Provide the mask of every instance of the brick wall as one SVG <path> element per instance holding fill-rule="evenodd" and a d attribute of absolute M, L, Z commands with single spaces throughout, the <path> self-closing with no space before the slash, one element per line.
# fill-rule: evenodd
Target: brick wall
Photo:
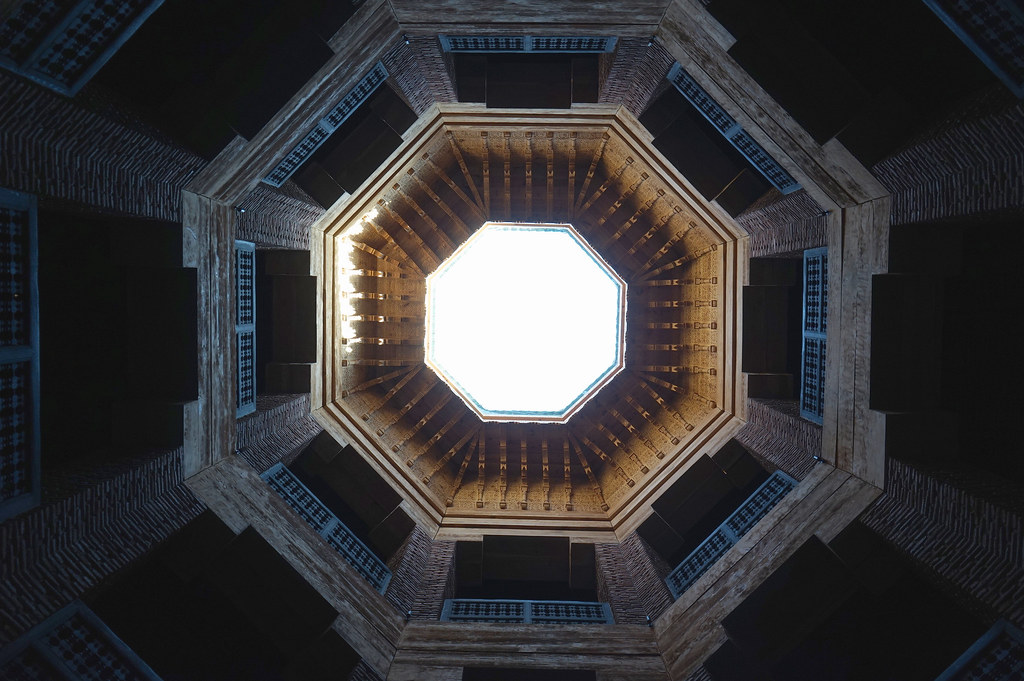
<path fill-rule="evenodd" d="M 632 574 L 628 567 L 625 555 L 627 549 L 620 544 L 595 544 L 599 596 L 602 600 L 611 603 L 616 624 L 646 624 L 647 611 L 637 592 Z"/>
<path fill-rule="evenodd" d="M 322 429 L 310 413 L 309 394 L 285 396 L 258 396 L 256 412 L 237 421 L 236 432 L 238 455 L 261 474 L 280 461 L 290 462 Z"/>
<path fill-rule="evenodd" d="M 1019 627 L 1024 625 L 1024 521 L 1019 514 L 979 498 L 945 480 L 893 459 L 886 461 L 886 490 L 860 518 L 866 526 L 877 532 L 912 560 L 938 576 L 953 596 L 963 592 L 975 600 L 964 603 L 985 620 L 991 621 L 997 616 L 1004 617 Z"/>
<path fill-rule="evenodd" d="M 201 158 L 164 140 L 157 139 L 67 98 L 4 73 L 0 73 L 0 148 L 4 149 L 0 162 L 0 185 L 38 195 L 44 204 L 50 197 L 120 213 L 180 222 L 180 190 L 206 164 Z"/>
<path fill-rule="evenodd" d="M 389 74 L 389 82 L 401 95 L 418 116 L 423 114 L 435 101 L 435 95 L 433 84 L 427 77 L 419 58 L 421 46 L 412 46 L 411 38 L 409 44 L 402 43 L 390 51 L 383 57 L 382 61 Z M 422 46 L 424 52 L 428 46 Z M 434 64 L 432 59 L 428 64 Z"/>
<path fill-rule="evenodd" d="M 821 452 L 822 427 L 803 419 L 794 411 L 795 403 L 764 400 L 748 399 L 748 421 L 734 438 L 757 457 L 767 469 L 780 469 L 798 480 L 803 479 L 817 462 L 812 458 Z"/>
<path fill-rule="evenodd" d="M 310 250 L 310 227 L 325 213 L 324 209 L 289 180 L 279 189 L 260 182 L 238 207 L 245 211 L 238 216 L 235 238 L 254 242 L 258 248 L 278 248 L 292 250 Z"/>
<path fill-rule="evenodd" d="M 659 43 L 655 42 L 649 46 L 649 38 L 620 38 L 617 44 L 615 53 L 599 101 L 610 103 L 620 103 L 636 116 L 641 114 L 664 79 L 675 60 Z"/>
<path fill-rule="evenodd" d="M 1024 105 L 1000 90 L 983 93 L 921 134 L 908 146 L 873 166 L 870 170 L 892 194 L 891 225 L 908 224 L 945 218 L 964 217 L 1005 210 L 1021 210 L 1024 203 L 1024 130 Z M 786 253 L 826 245 L 826 220 L 817 204 L 803 191 L 784 197 L 773 191 L 738 217 L 737 221 L 751 233 L 751 255 L 755 257 Z"/>
<path fill-rule="evenodd" d="M 663 580 L 671 569 L 646 543 L 637 533 L 633 532 L 622 541 L 619 546 L 620 552 L 618 557 L 625 566 L 632 578 L 633 589 L 645 615 L 649 615 L 653 621 L 673 602 L 672 596 Z"/>
<path fill-rule="evenodd" d="M 713 677 L 708 672 L 705 667 L 702 665 L 696 669 L 687 677 L 686 681 L 715 681 Z"/>
<path fill-rule="evenodd" d="M 384 681 L 367 663 L 362 660 L 360 660 L 348 677 L 348 681 Z"/>
<path fill-rule="evenodd" d="M 738 217 L 737 222 L 749 232 L 751 257 L 799 253 L 806 249 L 815 248 L 827 245 L 827 216 L 820 207 L 805 191 L 801 190 L 784 197 L 775 190 L 772 190 Z"/>
<path fill-rule="evenodd" d="M 1003 110 L 965 121 L 955 127 L 939 131 L 936 135 L 896 154 L 874 166 L 872 171 L 892 193 L 891 224 L 904 224 L 974 214 L 1024 206 L 1024 184 L 1019 179 L 1024 176 L 1024 103 L 1017 102 Z"/>
<path fill-rule="evenodd" d="M 457 95 L 444 53 L 436 36 L 425 36 L 421 37 L 410 37 L 411 49 L 414 53 L 419 64 L 420 71 L 431 99 L 438 102 L 458 102 Z"/>
<path fill-rule="evenodd" d="M 431 538 L 416 525 L 410 533 L 401 547 L 394 554 L 388 564 L 393 574 L 385 596 L 400 612 L 405 613 L 416 607 L 422 580 L 430 560 L 433 546 Z"/>
<path fill-rule="evenodd" d="M 56 502 L 39 507 L 0 525 L 0 643 L 7 644 L 63 606 L 95 587 L 112 574 L 126 567 L 201 513 L 206 508 L 183 484 L 181 461 L 182 449 L 137 461 L 129 470 L 92 485 Z"/>
<path fill-rule="evenodd" d="M 437 620 L 440 616 L 444 599 L 453 597 L 455 582 L 454 562 L 455 558 L 455 541 L 432 541 L 429 554 L 413 607 L 412 619 Z"/>

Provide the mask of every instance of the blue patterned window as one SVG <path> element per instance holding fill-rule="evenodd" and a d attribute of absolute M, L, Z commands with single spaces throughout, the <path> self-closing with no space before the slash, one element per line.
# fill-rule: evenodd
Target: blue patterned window
<path fill-rule="evenodd" d="M 256 314 L 255 297 L 255 244 L 244 241 L 235 241 L 236 283 L 236 329 L 237 363 L 236 416 L 241 417 L 256 411 L 256 349 L 255 318 Z"/>
<path fill-rule="evenodd" d="M 40 491 L 39 441 L 38 292 L 36 274 L 37 251 L 36 204 L 33 196 L 0 189 L 0 317 L 0 521 L 24 511 L 38 503 Z"/>
<path fill-rule="evenodd" d="M 805 251 L 803 271 L 803 306 L 802 359 L 800 401 L 800 410 L 803 417 L 819 424 L 823 422 L 826 352 L 828 261 L 826 247 Z"/>

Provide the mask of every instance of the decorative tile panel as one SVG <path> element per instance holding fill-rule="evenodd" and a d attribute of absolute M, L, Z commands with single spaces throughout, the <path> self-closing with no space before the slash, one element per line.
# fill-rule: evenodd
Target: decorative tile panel
<path fill-rule="evenodd" d="M 942 674 L 935 681 L 1001 681 L 1024 678 L 1024 634 L 1003 619 L 982 636 Z"/>

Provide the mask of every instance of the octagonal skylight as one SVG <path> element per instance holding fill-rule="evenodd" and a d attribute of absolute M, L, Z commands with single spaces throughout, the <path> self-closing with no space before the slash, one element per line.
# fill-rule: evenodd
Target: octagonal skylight
<path fill-rule="evenodd" d="M 530 422 L 563 422 L 624 367 L 625 283 L 570 225 L 487 222 L 427 279 L 426 363 L 484 420 Z"/>

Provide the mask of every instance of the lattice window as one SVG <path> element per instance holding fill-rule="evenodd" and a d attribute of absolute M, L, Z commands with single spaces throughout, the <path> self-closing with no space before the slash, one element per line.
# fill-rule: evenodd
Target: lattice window
<path fill-rule="evenodd" d="M 24 511 L 39 502 L 39 416 L 38 311 L 36 272 L 37 250 L 36 225 L 36 206 L 34 197 L 0 189 L 0 520 Z"/>
<path fill-rule="evenodd" d="M 800 402 L 801 416 L 819 424 L 823 422 L 826 360 L 827 300 L 828 264 L 826 247 L 805 251 L 803 275 L 803 305 L 802 360 Z"/>
<path fill-rule="evenodd" d="M 476 53 L 517 53 L 536 52 L 559 53 L 601 53 L 610 52 L 615 49 L 617 38 L 605 36 L 458 36 L 440 35 L 439 39 L 443 50 L 447 52 Z"/>
<path fill-rule="evenodd" d="M 926 4 L 969 49 L 1019 98 L 1024 98 L 1024 7 L 1014 0 L 923 0 Z"/>
<path fill-rule="evenodd" d="M 162 0 L 84 0 L 78 3 L 31 0 L 23 0 L 0 27 L 0 65 L 64 94 L 73 95 L 86 83 L 154 11 L 162 4 Z"/>
<path fill-rule="evenodd" d="M 236 305 L 236 337 L 237 355 L 236 416 L 241 417 L 256 411 L 256 343 L 255 320 L 256 315 L 255 294 L 255 246 L 252 242 L 235 241 Z"/>
<path fill-rule="evenodd" d="M 63 609 L 10 645 L 0 657 L 0 678 L 16 680 L 71 679 L 86 681 L 159 681 L 159 677 L 82 602 L 75 602 Z"/>
<path fill-rule="evenodd" d="M 733 119 L 697 82 L 680 64 L 676 63 L 669 72 L 668 79 L 676 88 L 748 161 L 757 170 L 783 194 L 789 194 L 800 188 L 800 184 Z"/>
<path fill-rule="evenodd" d="M 330 136 L 337 129 L 359 108 L 388 77 L 388 73 L 382 63 L 378 62 L 370 70 L 353 88 L 344 95 L 341 99 L 262 181 L 279 188 Z"/>
<path fill-rule="evenodd" d="M 674 598 L 678 598 L 748 532 L 797 485 L 797 481 L 781 471 L 776 471 L 717 528 L 668 575 L 665 580 Z"/>
<path fill-rule="evenodd" d="M 391 573 L 387 566 L 318 499 L 286 466 L 278 463 L 261 476 L 276 493 L 318 534 L 323 538 L 361 575 L 382 594 L 390 581 Z"/>
<path fill-rule="evenodd" d="M 1024 633 L 1014 627 L 1003 619 L 994 625 L 942 674 L 935 681 L 999 681 L 1024 678 Z"/>
<path fill-rule="evenodd" d="M 591 602 L 511 600 L 487 599 L 446 599 L 441 614 L 441 621 L 464 622 L 480 622 L 530 624 L 615 624 L 609 603 Z"/>

